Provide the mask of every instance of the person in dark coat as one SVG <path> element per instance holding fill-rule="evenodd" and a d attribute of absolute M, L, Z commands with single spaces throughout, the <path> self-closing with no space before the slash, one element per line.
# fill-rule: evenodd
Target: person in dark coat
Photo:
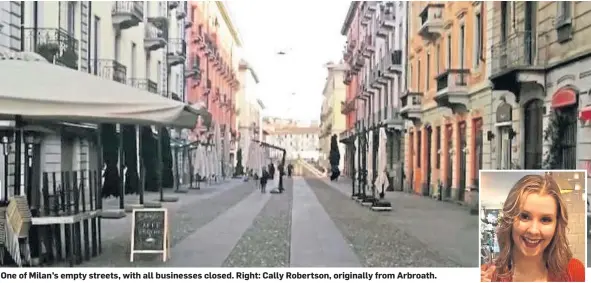
<path fill-rule="evenodd" d="M 274 179 L 275 171 L 275 167 L 273 163 L 272 162 L 268 165 L 268 169 L 269 179 Z"/>
<path fill-rule="evenodd" d="M 292 177 L 293 167 L 294 166 L 290 163 L 287 167 L 288 175 L 288 177 Z"/>
<path fill-rule="evenodd" d="M 262 171 L 262 176 L 260 177 L 261 193 L 265 193 L 266 191 L 266 186 L 269 178 L 269 174 L 267 170 L 264 167 Z"/>

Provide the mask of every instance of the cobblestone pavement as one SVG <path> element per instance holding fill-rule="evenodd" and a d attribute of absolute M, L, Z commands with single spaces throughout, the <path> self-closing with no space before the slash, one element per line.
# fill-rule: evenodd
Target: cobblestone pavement
<path fill-rule="evenodd" d="M 277 183 L 270 182 L 271 188 L 264 194 L 259 191 L 254 181 L 246 182 L 234 180 L 177 195 L 180 201 L 174 203 L 163 203 L 169 209 L 172 241 L 171 256 L 165 263 L 158 255 L 146 255 L 136 256 L 135 261 L 130 264 L 130 216 L 120 220 L 103 220 L 103 253 L 98 257 L 84 263 L 82 267 L 125 267 L 129 266 L 148 267 L 338 267 L 439 267 L 472 266 L 469 253 L 464 255 L 467 259 L 461 262 L 451 250 L 459 248 L 449 244 L 455 242 L 446 238 L 441 243 L 451 246 L 444 249 L 424 236 L 415 233 L 436 234 L 442 237 L 441 226 L 414 228 L 422 225 L 423 212 L 416 211 L 428 206 L 420 200 L 393 200 L 394 212 L 376 213 L 352 201 L 347 194 L 347 186 L 333 186 L 321 178 L 307 176 L 284 179 L 286 191 L 282 194 L 269 193 Z M 455 212 L 454 207 L 441 207 L 437 206 L 439 217 L 447 218 Z M 471 233 L 461 229 L 448 233 L 456 236 L 456 241 L 470 241 L 461 233 Z M 116 207 L 118 202 L 114 199 L 106 201 L 105 207 Z M 128 196 L 126 202 L 132 203 L 138 200 Z M 146 196 L 146 200 L 156 199 L 155 195 Z M 457 229 L 456 224 L 449 224 L 450 229 Z M 435 208 L 425 210 L 435 214 Z M 477 239 L 473 251 L 477 251 Z M 461 252 L 469 250 L 460 248 Z"/>
<path fill-rule="evenodd" d="M 293 179 L 286 178 L 284 186 L 286 190 L 284 194 L 276 194 L 272 195 L 269 201 L 254 220 L 252 225 L 242 236 L 232 251 L 225 260 L 223 264 L 224 267 L 289 267 L 290 261 L 291 225 L 293 197 Z"/>
<path fill-rule="evenodd" d="M 478 267 L 478 215 L 470 215 L 468 208 L 453 203 L 437 201 L 431 198 L 400 192 L 386 192 L 385 199 L 391 203 L 393 208 L 392 212 L 381 213 L 395 226 L 418 240 L 431 250 L 463 267 Z M 343 178 L 336 182 L 330 182 L 327 178 L 319 179 L 348 198 L 351 194 L 351 181 L 347 178 Z"/>

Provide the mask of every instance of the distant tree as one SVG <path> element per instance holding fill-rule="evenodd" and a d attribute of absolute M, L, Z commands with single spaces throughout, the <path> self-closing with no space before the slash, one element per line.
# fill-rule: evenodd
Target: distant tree
<path fill-rule="evenodd" d="M 331 181 L 337 180 L 340 175 L 339 165 L 340 161 L 340 154 L 338 146 L 337 136 L 336 134 L 331 137 L 330 151 L 329 156 L 329 160 L 331 167 L 331 178 L 330 176 Z"/>
<path fill-rule="evenodd" d="M 236 155 L 237 162 L 235 170 L 235 175 L 238 176 L 243 175 L 244 173 L 244 169 L 242 163 L 242 149 L 240 148 L 238 148 L 237 153 L 237 157 Z"/>

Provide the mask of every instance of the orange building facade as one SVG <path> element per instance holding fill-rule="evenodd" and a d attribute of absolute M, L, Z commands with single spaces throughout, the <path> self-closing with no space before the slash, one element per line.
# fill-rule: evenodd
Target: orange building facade
<path fill-rule="evenodd" d="M 489 123 L 491 94 L 486 57 L 486 2 L 480 1 L 468 2 L 412 2 L 409 15 L 409 36 L 407 76 L 408 87 L 403 99 L 411 97 L 414 104 L 414 113 L 403 116 L 408 120 L 405 137 L 405 189 L 418 194 L 464 203 L 472 203 L 477 200 L 478 182 L 478 170 L 482 168 L 482 158 L 485 147 L 483 124 Z"/>
<path fill-rule="evenodd" d="M 236 124 L 236 94 L 240 85 L 238 78 L 239 59 L 237 50 L 241 47 L 241 41 L 224 5 L 223 2 L 214 2 L 192 1 L 190 5 L 191 12 L 190 14 L 192 25 L 187 36 L 188 46 L 188 51 L 190 58 L 186 73 L 188 88 L 188 102 L 193 103 L 203 103 L 212 115 L 212 123 L 220 125 L 222 129 L 229 127 L 234 141 L 237 135 Z M 197 136 L 201 136 L 206 130 L 199 124 L 193 133 Z"/>

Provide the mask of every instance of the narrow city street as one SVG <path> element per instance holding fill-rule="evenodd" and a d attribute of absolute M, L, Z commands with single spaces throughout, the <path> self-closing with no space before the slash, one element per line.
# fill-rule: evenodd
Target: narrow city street
<path fill-rule="evenodd" d="M 145 255 L 137 256 L 132 264 L 129 260 L 129 238 L 130 216 L 123 220 L 103 220 L 103 255 L 84 263 L 83 267 L 123 267 L 128 266 L 151 267 L 374 267 L 440 267 L 477 266 L 478 250 L 476 218 L 456 206 L 411 196 L 396 196 L 400 200 L 393 202 L 394 210 L 390 212 L 374 212 L 352 201 L 345 192 L 306 172 L 306 177 L 285 178 L 286 191 L 282 194 L 260 193 L 253 182 L 245 182 L 235 179 L 213 186 L 205 186 L 200 190 L 192 190 L 180 198 L 178 202 L 165 204 L 170 211 L 172 240 L 171 259 L 164 264 L 158 256 Z M 148 200 L 157 199 L 155 195 L 147 196 Z"/>

